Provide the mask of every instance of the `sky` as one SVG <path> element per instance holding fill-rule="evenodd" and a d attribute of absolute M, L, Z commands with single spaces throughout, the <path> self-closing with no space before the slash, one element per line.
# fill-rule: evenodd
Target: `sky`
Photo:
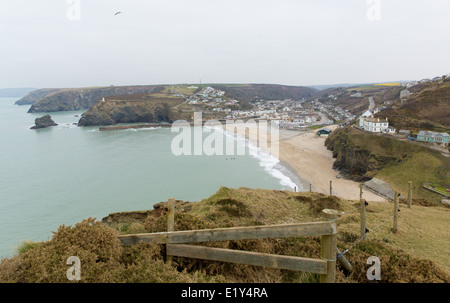
<path fill-rule="evenodd" d="M 33 87 L 38 88 L 193 83 L 266 83 L 292 85 L 309 85 L 351 83 L 369 83 L 430 78 L 450 73 L 450 0 L 198 0 L 0 0 L 0 88 L 19 87 Z"/>

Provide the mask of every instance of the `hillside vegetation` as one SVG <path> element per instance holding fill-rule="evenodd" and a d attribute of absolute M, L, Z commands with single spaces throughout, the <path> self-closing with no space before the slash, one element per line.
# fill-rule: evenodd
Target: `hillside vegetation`
<path fill-rule="evenodd" d="M 216 194 L 199 202 L 189 202 L 177 201 L 175 211 L 175 230 L 185 230 L 224 227 L 321 221 L 321 209 L 330 208 L 344 212 L 338 222 L 338 247 L 343 251 L 348 250 L 345 256 L 355 269 L 350 274 L 338 265 L 337 282 L 366 283 L 367 259 L 371 256 L 377 256 L 381 259 L 382 282 L 450 282 L 449 269 L 450 259 L 445 248 L 449 246 L 449 239 L 444 235 L 449 226 L 449 208 L 416 206 L 410 211 L 401 206 L 398 234 L 389 234 L 392 215 L 392 203 L 369 203 L 367 219 L 369 229 L 388 219 L 389 223 L 368 234 L 367 239 L 359 243 L 358 203 L 315 193 L 297 193 L 288 191 L 252 189 L 246 188 L 234 189 L 222 187 Z M 60 226 L 51 240 L 22 246 L 19 254 L 0 263 L 0 282 L 69 282 L 66 277 L 67 266 L 65 262 L 69 256 L 79 256 L 82 263 L 81 282 L 163 282 L 167 283 L 184 282 L 265 282 L 269 283 L 290 282 L 319 282 L 318 275 L 293 271 L 272 269 L 268 268 L 174 257 L 171 265 L 165 263 L 165 246 L 145 243 L 122 247 L 117 237 L 121 234 L 148 232 L 161 232 L 167 230 L 167 202 L 158 204 L 150 211 L 116 213 L 103 218 L 102 222 L 89 219 L 73 226 Z M 210 246 L 276 254 L 318 258 L 320 250 L 320 237 L 302 237 L 297 238 L 227 241 L 204 244 Z"/>
<path fill-rule="evenodd" d="M 347 110 L 356 115 L 359 115 L 364 112 L 369 108 L 369 97 L 373 97 L 374 102 L 376 107 L 389 106 L 399 99 L 400 93 L 404 88 L 400 86 L 382 85 L 361 85 L 347 88 L 332 88 L 320 92 L 319 101 Z M 357 93 L 361 93 L 361 97 L 351 97 Z M 335 98 L 329 98 L 329 96 L 334 96 Z"/>
<path fill-rule="evenodd" d="M 441 197 L 422 188 L 423 183 L 430 182 L 440 184 L 450 184 L 450 159 L 433 150 L 407 142 L 401 141 L 388 136 L 382 136 L 369 133 L 350 127 L 345 127 L 332 133 L 325 143 L 328 149 L 332 150 L 336 160 L 333 167 L 356 181 L 364 181 L 376 177 L 390 183 L 394 189 L 406 196 L 408 189 L 408 181 L 413 181 L 413 193 L 415 197 L 438 203 Z"/>
<path fill-rule="evenodd" d="M 212 85 L 212 87 L 225 91 L 227 95 L 233 96 L 239 100 L 246 101 L 251 101 L 256 99 L 273 100 L 283 100 L 285 99 L 300 100 L 303 98 L 308 98 L 312 96 L 317 93 L 317 90 L 309 87 L 297 86 L 293 86 L 269 84 L 248 84 L 246 85 Z"/>
<path fill-rule="evenodd" d="M 402 102 L 398 101 L 394 106 L 378 114 L 381 117 L 388 117 L 391 125 L 398 129 L 409 129 L 428 130 L 440 132 L 450 132 L 450 78 L 444 81 L 428 83 L 409 89 L 414 94 Z"/>

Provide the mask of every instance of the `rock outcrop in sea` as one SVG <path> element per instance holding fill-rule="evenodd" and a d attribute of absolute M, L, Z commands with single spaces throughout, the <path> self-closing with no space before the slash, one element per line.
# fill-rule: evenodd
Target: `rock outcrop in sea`
<path fill-rule="evenodd" d="M 58 124 L 53 121 L 50 115 L 47 114 L 43 116 L 35 119 L 35 126 L 31 127 L 31 129 L 38 129 L 45 128 L 53 126 L 57 126 Z"/>

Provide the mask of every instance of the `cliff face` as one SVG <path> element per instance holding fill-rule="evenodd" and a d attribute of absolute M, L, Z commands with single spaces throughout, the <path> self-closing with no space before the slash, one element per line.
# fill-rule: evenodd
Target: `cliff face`
<path fill-rule="evenodd" d="M 392 189 L 406 196 L 409 190 L 408 180 L 413 183 L 413 199 L 423 199 L 436 203 L 440 202 L 441 196 L 435 194 L 423 189 L 422 185 L 429 182 L 442 185 L 448 184 L 450 177 L 450 159 L 439 152 L 414 143 L 401 141 L 388 136 L 377 135 L 358 130 L 349 126 L 335 131 L 328 137 L 325 143 L 328 148 L 333 151 L 333 155 L 336 159 L 334 167 L 352 179 L 361 182 L 375 177 L 390 184 Z"/>
<path fill-rule="evenodd" d="M 391 138 L 381 137 L 364 133 L 351 127 L 347 127 L 335 131 L 328 137 L 325 143 L 328 149 L 333 152 L 333 157 L 337 159 L 334 163 L 333 168 L 339 170 L 345 175 L 356 181 L 364 181 L 370 179 L 377 172 L 388 166 L 396 165 L 409 155 L 404 147 L 400 148 L 394 152 L 389 151 L 392 147 Z"/>
<path fill-rule="evenodd" d="M 88 88 L 62 89 L 55 91 L 46 95 L 34 102 L 28 112 L 31 113 L 46 112 L 65 111 L 85 109 L 92 107 L 100 99 L 104 97 L 141 93 L 151 93 L 162 89 L 158 86 L 122 86 L 120 87 L 110 87 Z"/>
<path fill-rule="evenodd" d="M 168 98 L 154 98 L 143 95 L 118 96 L 117 100 L 109 99 L 115 97 L 109 97 L 103 101 L 103 99 L 100 100 L 82 116 L 78 123 L 79 126 L 94 126 L 113 125 L 119 123 L 134 123 L 138 122 L 147 123 L 171 122 L 178 119 L 177 114 L 171 109 L 182 102 L 182 99 Z"/>
<path fill-rule="evenodd" d="M 17 105 L 28 105 L 33 104 L 38 101 L 48 96 L 61 90 L 62 89 L 45 88 L 47 89 L 41 89 L 35 90 L 27 94 L 22 98 L 14 103 Z"/>

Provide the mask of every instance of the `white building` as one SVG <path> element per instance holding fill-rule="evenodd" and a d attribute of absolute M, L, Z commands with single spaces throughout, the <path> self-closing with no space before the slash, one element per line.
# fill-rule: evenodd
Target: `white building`
<path fill-rule="evenodd" d="M 360 127 L 364 129 L 366 131 L 378 133 L 395 133 L 395 129 L 391 127 L 389 127 L 389 123 L 387 118 L 384 120 L 380 120 L 380 118 L 375 118 L 371 117 L 367 118 L 361 117 L 360 120 Z"/>

